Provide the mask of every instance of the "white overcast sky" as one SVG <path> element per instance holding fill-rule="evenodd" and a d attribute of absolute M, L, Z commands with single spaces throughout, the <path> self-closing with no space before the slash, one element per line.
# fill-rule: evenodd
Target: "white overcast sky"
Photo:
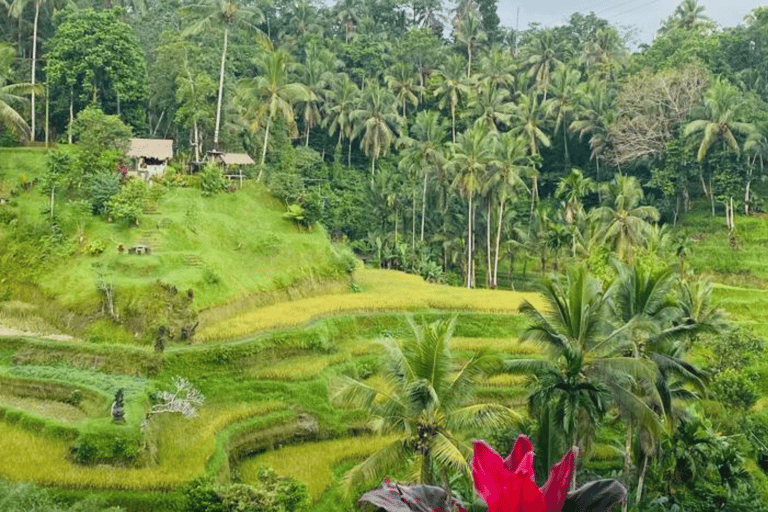
<path fill-rule="evenodd" d="M 672 14 L 680 1 L 676 0 L 498 0 L 497 11 L 504 27 L 515 28 L 518 8 L 519 6 L 519 29 L 526 29 L 531 22 L 538 22 L 545 26 L 552 26 L 565 23 L 573 12 L 587 14 L 592 11 L 599 17 L 607 20 L 616 26 L 632 26 L 636 28 L 636 38 L 638 44 L 651 42 L 662 21 Z M 746 14 L 750 13 L 756 6 L 765 5 L 766 1 L 752 0 L 699 0 L 699 4 L 705 7 L 704 14 L 714 19 L 720 27 L 730 27 L 738 25 Z"/>

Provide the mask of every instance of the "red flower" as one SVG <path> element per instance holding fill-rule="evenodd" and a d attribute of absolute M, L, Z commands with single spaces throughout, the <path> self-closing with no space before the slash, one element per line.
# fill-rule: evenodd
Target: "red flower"
<path fill-rule="evenodd" d="M 488 512 L 561 512 L 567 496 L 578 450 L 576 446 L 566 453 L 561 462 L 551 467 L 548 481 L 540 488 L 536 485 L 533 467 L 534 458 L 533 447 L 527 436 L 520 435 L 508 457 L 504 459 L 484 441 L 475 441 L 472 463 L 473 478 L 475 489 L 488 505 Z"/>

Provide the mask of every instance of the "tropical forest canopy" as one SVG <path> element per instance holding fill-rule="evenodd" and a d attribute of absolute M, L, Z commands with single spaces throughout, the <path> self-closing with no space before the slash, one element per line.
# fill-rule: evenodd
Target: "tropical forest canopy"
<path fill-rule="evenodd" d="M 260 510 L 308 510 L 308 490 L 246 461 L 230 474 L 238 441 L 264 443 L 248 433 L 291 425 L 291 434 L 333 437 L 339 452 L 355 451 L 359 465 L 319 447 L 335 490 L 359 495 L 390 470 L 405 480 L 448 487 L 478 511 L 471 473 L 492 482 L 488 468 L 473 468 L 466 440 L 483 436 L 498 449 L 511 449 L 513 430 L 533 436 L 539 476 L 564 456 L 573 470 L 576 445 L 581 451 L 579 483 L 619 475 L 631 496 L 624 506 L 647 510 L 767 509 L 766 371 L 760 359 L 765 329 L 754 287 L 768 282 L 760 248 L 767 191 L 763 160 L 768 154 L 768 8 L 758 7 L 738 27 L 717 27 L 695 0 L 685 0 L 671 12 L 652 42 L 631 53 L 628 31 L 590 13 L 573 13 L 562 26 L 501 27 L 494 0 L 411 0 L 342 0 L 335 3 L 284 0 L 128 1 L 0 0 L 0 145 L 51 148 L 2 151 L 30 165 L 31 176 L 0 160 L 0 303 L 32 295 L 62 307 L 50 314 L 90 343 L 80 346 L 18 340 L 0 351 L 1 382 L 68 377 L 90 383 L 101 378 L 116 399 L 95 394 L 65 400 L 113 403 L 110 414 L 65 427 L 15 412 L 1 425 L 20 446 L 31 441 L 9 424 L 14 417 L 52 435 L 63 455 L 42 482 L 54 487 L 176 493 L 166 498 L 185 510 L 240 510 L 259 501 Z M 254 291 L 274 292 L 307 278 L 342 282 L 344 293 L 252 315 L 253 303 L 215 310 Z M 173 139 L 176 156 L 153 185 L 125 176 L 130 137 Z M 140 231 L 165 257 L 127 260 L 106 245 Z M 205 155 L 246 152 L 255 162 L 234 186 Z M 49 503 L 36 489 L 1 483 L 0 504 L 26 499 Z M 436 287 L 415 277 L 379 269 L 403 270 L 432 281 L 470 288 L 534 288 L 539 295 Z M 730 292 L 731 306 L 758 334 L 729 322 L 713 299 Z M 110 370 L 57 366 L 69 350 Z M 373 448 L 354 445 L 357 430 L 384 434 Z M 377 270 L 359 270 L 355 258 L 325 240 L 325 232 Z M 406 320 L 390 311 L 429 309 L 429 320 Z M 370 340 L 384 335 L 385 361 L 371 357 Z M 475 444 L 488 464 L 503 464 L 488 444 Z M 91 470 L 97 464 L 131 470 L 129 478 Z M 729 286 L 715 289 L 696 273 L 702 269 Z M 19 469 L 34 480 L 41 465 L 30 462 Z M 232 276 L 254 260 L 264 266 Z M 513 467 L 534 471 L 529 457 Z M 458 320 L 440 310 L 466 310 Z M 714 253 L 693 255 L 695 243 Z M 192 478 L 204 474 L 228 483 Z M 534 444 L 521 437 L 527 454 Z"/>
<path fill-rule="evenodd" d="M 574 13 L 563 26 L 548 28 L 534 24 L 520 32 L 500 25 L 495 0 L 467 0 L 450 8 L 438 0 L 318 3 L 285 1 L 115 2 L 16 0 L 1 8 L 4 143 L 72 140 L 74 119 L 90 105 L 121 119 L 135 136 L 174 139 L 180 168 L 212 149 L 249 153 L 260 165 L 259 175 L 279 197 L 299 208 L 307 222 L 321 221 L 333 236 L 355 240 L 359 251 L 384 266 L 416 270 L 439 266 L 457 282 L 497 284 L 499 260 L 512 255 L 514 245 L 540 245 L 541 266 L 558 265 L 560 253 L 586 251 L 593 234 L 575 222 L 582 204 L 599 207 L 609 197 L 596 186 L 620 175 L 636 178 L 638 187 L 619 209 L 630 211 L 642 204 L 656 209 L 635 212 L 645 221 L 676 222 L 698 197 L 706 197 L 714 211 L 761 210 L 763 203 L 753 179 L 760 173 L 766 144 L 766 65 L 762 50 L 768 36 L 768 10 L 758 7 L 737 27 L 717 28 L 695 0 L 682 2 L 663 23 L 653 42 L 630 54 L 626 31 L 593 14 Z M 637 251 L 640 233 L 599 233 L 619 252 Z M 552 208 L 548 197 L 567 204 Z"/>

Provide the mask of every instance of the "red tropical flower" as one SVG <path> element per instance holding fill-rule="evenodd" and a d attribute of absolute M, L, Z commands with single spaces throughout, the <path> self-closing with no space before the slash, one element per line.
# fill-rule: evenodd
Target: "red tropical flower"
<path fill-rule="evenodd" d="M 579 448 L 574 447 L 566 453 L 561 462 L 551 467 L 548 481 L 540 489 L 536 484 L 533 466 L 534 460 L 533 446 L 527 436 L 520 435 L 508 457 L 504 459 L 484 441 L 475 441 L 472 463 L 473 478 L 475 489 L 488 505 L 488 512 L 561 512 L 567 496 Z"/>

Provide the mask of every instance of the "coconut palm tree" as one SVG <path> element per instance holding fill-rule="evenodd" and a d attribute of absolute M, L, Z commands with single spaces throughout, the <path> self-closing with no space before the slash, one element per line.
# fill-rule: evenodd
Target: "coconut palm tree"
<path fill-rule="evenodd" d="M 311 96 L 311 92 L 302 84 L 290 81 L 290 72 L 294 63 L 289 53 L 283 48 L 275 49 L 268 40 L 262 39 L 263 48 L 256 59 L 257 66 L 262 74 L 251 79 L 244 79 L 238 84 L 237 93 L 238 101 L 242 104 L 251 120 L 251 126 L 254 131 L 264 124 L 264 137 L 262 150 L 261 167 L 258 178 L 260 180 L 264 166 L 272 122 L 278 119 L 282 120 L 292 136 L 298 136 L 293 105 L 299 101 L 307 101 Z"/>
<path fill-rule="evenodd" d="M 35 92 L 36 76 L 37 51 L 38 31 L 38 24 L 41 7 L 51 0 L 13 0 L 9 7 L 9 14 L 17 19 L 21 17 L 25 7 L 32 1 L 34 10 L 32 44 L 31 69 L 31 78 L 30 83 L 32 86 L 31 97 L 31 122 L 30 137 L 31 141 L 35 142 L 36 124 L 36 106 L 35 102 L 36 96 Z"/>
<path fill-rule="evenodd" d="M 477 77 L 482 81 L 488 81 L 496 87 L 511 87 L 515 81 L 514 75 L 516 70 L 514 62 L 508 50 L 498 44 L 494 44 L 480 59 L 480 69 Z"/>
<path fill-rule="evenodd" d="M 539 149 L 540 145 L 547 147 L 551 146 L 551 141 L 548 135 L 543 131 L 542 127 L 544 123 L 544 114 L 548 108 L 549 103 L 545 102 L 540 103 L 536 94 L 532 92 L 519 96 L 519 101 L 516 108 L 514 116 L 517 122 L 512 131 L 520 135 L 525 139 L 528 146 L 531 157 L 538 160 L 540 153 Z M 531 211 L 532 213 L 538 196 L 538 187 L 537 176 L 534 174 L 531 190 Z"/>
<path fill-rule="evenodd" d="M 222 55 L 221 59 L 215 128 L 213 146 L 218 149 L 222 102 L 224 85 L 225 66 L 228 47 L 228 37 L 230 28 L 236 24 L 244 24 L 254 30 L 258 30 L 251 24 L 260 22 L 263 18 L 262 12 L 251 6 L 247 7 L 237 0 L 202 0 L 201 2 L 185 6 L 185 12 L 197 20 L 184 30 L 184 35 L 198 34 L 217 25 L 224 27 Z"/>
<path fill-rule="evenodd" d="M 475 123 L 481 125 L 485 130 L 496 132 L 500 125 L 510 125 L 512 117 L 515 112 L 515 104 L 509 100 L 510 94 L 508 90 L 496 86 L 490 81 L 481 81 L 473 88 L 468 105 L 471 115 L 476 119 Z"/>
<path fill-rule="evenodd" d="M 408 63 L 400 61 L 393 65 L 385 77 L 385 81 L 401 106 L 402 104 L 402 117 L 406 118 L 406 107 L 407 103 L 411 103 L 415 107 L 418 105 L 420 88 L 417 84 L 416 75 L 412 65 Z"/>
<path fill-rule="evenodd" d="M 566 65 L 562 65 L 556 69 L 550 85 L 550 89 L 552 95 L 547 114 L 554 119 L 555 128 L 554 135 L 562 131 L 564 150 L 564 160 L 567 167 L 570 163 L 570 159 L 568 149 L 568 127 L 572 121 L 576 106 L 576 89 L 582 74 L 578 70 L 573 69 Z"/>
<path fill-rule="evenodd" d="M 603 187 L 605 200 L 609 203 L 592 211 L 594 218 L 601 220 L 603 224 L 603 228 L 598 235 L 602 243 L 607 243 L 620 259 L 632 259 L 637 248 L 643 245 L 651 222 L 659 221 L 659 212 L 654 206 L 641 206 L 644 195 L 642 188 L 636 177 L 617 174 L 612 182 Z"/>
<path fill-rule="evenodd" d="M 546 100 L 552 74 L 555 68 L 562 63 L 561 57 L 562 51 L 555 42 L 554 37 L 554 33 L 552 29 L 546 29 L 535 34 L 532 40 L 525 49 L 525 62 L 527 66 L 527 73 L 534 81 L 537 89 L 543 93 L 543 101 Z"/>
<path fill-rule="evenodd" d="M 401 152 L 401 165 L 420 168 L 423 175 L 423 181 L 421 205 L 421 220 L 420 241 L 424 242 L 424 236 L 426 212 L 426 200 L 430 170 L 440 171 L 445 163 L 443 141 L 445 134 L 446 124 L 437 111 L 421 111 L 417 115 L 411 130 L 413 137 L 405 141 L 405 147 Z"/>
<path fill-rule="evenodd" d="M 612 96 L 603 82 L 591 80 L 580 85 L 576 95 L 578 99 L 574 115 L 575 119 L 570 125 L 570 130 L 579 134 L 580 139 L 589 134 L 589 143 L 591 150 L 591 159 L 595 160 L 597 181 L 600 182 L 600 159 L 605 157 L 611 146 L 611 140 L 609 130 L 615 116 L 612 110 Z"/>
<path fill-rule="evenodd" d="M 528 188 L 523 178 L 531 178 L 536 174 L 535 162 L 528 156 L 526 141 L 512 132 L 506 132 L 495 137 L 494 153 L 489 170 L 488 178 L 484 181 L 484 188 L 491 191 L 498 207 L 497 216 L 497 224 L 493 262 L 493 268 L 490 280 L 490 287 L 496 287 L 498 283 L 497 279 L 501 240 L 506 204 L 520 191 L 528 192 Z M 489 213 L 489 231 L 491 216 Z M 489 261 L 489 272 L 491 266 Z"/>
<path fill-rule="evenodd" d="M 474 269 L 473 258 L 475 205 L 474 200 L 476 194 L 481 190 L 482 182 L 488 166 L 493 157 L 491 133 L 482 126 L 475 124 L 459 135 L 457 143 L 451 143 L 451 156 L 446 166 L 456 174 L 452 186 L 458 188 L 467 201 L 467 288 L 473 287 L 474 282 Z"/>
<path fill-rule="evenodd" d="M 300 109 L 305 131 L 305 146 L 308 146 L 310 131 L 321 122 L 321 109 L 324 102 L 327 97 L 330 86 L 334 77 L 333 72 L 339 63 L 332 52 L 311 42 L 305 49 L 305 61 L 298 69 L 299 82 L 303 84 L 310 93 L 309 98 L 305 101 L 301 101 L 298 105 Z"/>
<path fill-rule="evenodd" d="M 40 92 L 40 88 L 31 84 L 14 84 L 8 83 L 10 80 L 12 63 L 16 53 L 10 44 L 0 43 L 0 124 L 4 125 L 11 129 L 20 139 L 27 140 L 30 136 L 30 127 L 19 113 L 17 109 L 27 101 L 23 96 L 30 94 L 35 91 Z"/>
<path fill-rule="evenodd" d="M 364 153 L 371 158 L 371 178 L 375 171 L 375 164 L 378 157 L 386 154 L 396 139 L 396 131 L 400 124 L 400 119 L 396 110 L 395 98 L 388 90 L 380 86 L 377 81 L 369 80 L 362 92 L 361 102 L 358 108 L 352 112 L 351 116 L 356 124 L 355 136 L 362 132 L 361 148 Z"/>
<path fill-rule="evenodd" d="M 456 111 L 462 96 L 468 97 L 470 93 L 470 88 L 463 73 L 464 63 L 464 59 L 460 55 L 452 54 L 441 67 L 436 70 L 435 75 L 437 78 L 437 86 L 434 91 L 434 95 L 439 97 L 439 105 L 441 109 L 447 106 L 450 108 L 451 116 L 452 142 L 456 143 Z"/>
<path fill-rule="evenodd" d="M 481 43 L 487 40 L 487 35 L 482 29 L 482 23 L 478 17 L 471 13 L 468 16 L 464 17 L 458 22 L 458 26 L 455 35 L 457 41 L 461 43 L 466 47 L 468 59 L 467 62 L 467 71 L 466 76 L 468 80 L 472 75 L 472 69 L 473 59 L 477 46 Z"/>
<path fill-rule="evenodd" d="M 697 161 L 702 162 L 711 146 L 720 139 L 738 155 L 740 155 L 740 146 L 734 134 L 741 134 L 747 136 L 757 131 L 751 123 L 737 121 L 741 114 L 742 96 L 736 87 L 724 80 L 718 78 L 710 87 L 705 94 L 703 109 L 693 114 L 700 119 L 693 120 L 685 126 L 683 133 L 686 137 L 701 132 L 701 140 L 697 154 Z"/>
<path fill-rule="evenodd" d="M 531 410 L 539 417 L 539 447 L 536 454 L 544 458 L 543 465 L 551 464 L 567 446 L 577 445 L 584 449 L 588 448 L 603 414 L 611 402 L 631 410 L 650 425 L 660 425 L 652 409 L 632 391 L 635 383 L 642 379 L 652 381 L 655 374 L 652 365 L 648 362 L 624 356 L 627 346 L 625 339 L 614 335 L 612 325 L 606 321 L 607 311 L 606 297 L 599 282 L 587 274 L 584 267 L 570 269 L 564 280 L 545 279 L 539 288 L 547 305 L 541 311 L 526 301 L 519 309 L 533 322 L 520 338 L 539 342 L 550 350 L 550 359 L 518 359 L 505 362 L 505 370 L 513 372 L 534 372 L 537 378 L 530 399 Z"/>
<path fill-rule="evenodd" d="M 672 16 L 665 20 L 660 31 L 662 33 L 667 32 L 673 28 L 677 28 L 685 30 L 693 30 L 702 31 L 714 28 L 714 22 L 708 16 L 704 15 L 705 6 L 699 5 L 698 0 L 683 0 L 677 7 Z"/>
<path fill-rule="evenodd" d="M 381 434 L 396 434 L 398 438 L 350 470 L 343 479 L 348 488 L 358 483 L 378 480 L 389 469 L 408 461 L 411 468 L 411 479 L 426 484 L 434 483 L 433 466 L 441 468 L 445 486 L 445 470 L 450 469 L 468 474 L 467 458 L 469 447 L 464 444 L 461 434 L 467 432 L 471 434 L 483 427 L 511 425 L 517 418 L 510 409 L 499 404 L 481 403 L 472 400 L 475 387 L 485 376 L 497 369 L 499 359 L 487 352 L 478 352 L 459 363 L 452 355 L 450 345 L 456 321 L 455 317 L 449 321 L 417 324 L 409 318 L 412 336 L 401 342 L 390 339 L 383 341 L 385 352 L 378 378 L 362 381 L 342 376 L 331 384 L 331 401 L 338 405 L 359 407 L 366 411 L 375 430 Z"/>
<path fill-rule="evenodd" d="M 351 166 L 351 151 L 353 135 L 353 123 L 352 114 L 359 100 L 360 91 L 356 84 L 352 81 L 346 73 L 339 73 L 333 81 L 331 88 L 328 92 L 328 100 L 326 103 L 326 115 L 323 120 L 323 125 L 327 127 L 331 136 L 338 130 L 338 145 L 341 144 L 342 137 L 348 138 L 348 166 Z"/>

